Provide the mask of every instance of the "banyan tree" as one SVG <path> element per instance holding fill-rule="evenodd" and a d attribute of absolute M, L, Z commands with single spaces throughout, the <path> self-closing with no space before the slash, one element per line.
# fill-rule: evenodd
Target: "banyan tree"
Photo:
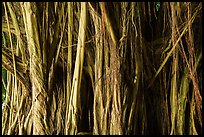
<path fill-rule="evenodd" d="M 111 135 L 115 134 L 126 135 L 171 135 L 202 134 L 202 9 L 202 2 L 197 2 L 2 2 L 2 134 L 17 135 L 91 135 Z"/>

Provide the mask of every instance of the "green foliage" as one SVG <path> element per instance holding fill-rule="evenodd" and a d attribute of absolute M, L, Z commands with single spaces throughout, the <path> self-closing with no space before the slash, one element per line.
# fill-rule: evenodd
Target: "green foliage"
<path fill-rule="evenodd" d="M 5 82 L 8 80 L 6 80 L 7 78 L 7 72 L 2 66 L 2 104 L 4 102 L 6 94 L 6 90 L 3 84 L 3 80 Z M 7 83 L 5 83 L 5 84 L 6 84 Z"/>
<path fill-rule="evenodd" d="M 160 2 L 156 2 L 156 11 L 158 12 L 160 8 Z"/>

